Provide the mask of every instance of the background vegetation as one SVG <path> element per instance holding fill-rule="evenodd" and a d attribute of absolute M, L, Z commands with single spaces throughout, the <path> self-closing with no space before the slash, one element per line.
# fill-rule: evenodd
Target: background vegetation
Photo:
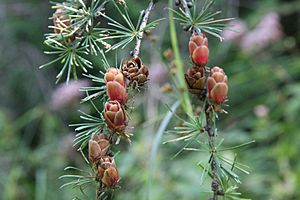
<path fill-rule="evenodd" d="M 219 125 L 220 135 L 226 139 L 226 145 L 232 145 L 256 139 L 257 143 L 239 151 L 239 161 L 250 166 L 251 174 L 242 178 L 241 190 L 245 197 L 261 200 L 269 199 L 278 200 L 293 200 L 300 199 L 300 164 L 299 160 L 300 138 L 300 81 L 300 3 L 296 0 L 251 0 L 220 0 L 215 7 L 223 10 L 223 16 L 239 18 L 244 21 L 247 31 L 239 38 L 221 43 L 216 38 L 210 38 L 210 66 L 222 64 L 229 78 L 229 100 L 228 115 L 221 115 Z M 10 200 L 19 199 L 72 199 L 78 191 L 71 189 L 58 189 L 65 182 L 57 178 L 64 173 L 63 168 L 69 165 L 82 167 L 84 161 L 72 146 L 75 132 L 68 124 L 79 122 L 78 109 L 92 112 L 92 108 L 85 104 L 80 104 L 78 85 L 70 84 L 68 88 L 63 84 L 53 85 L 60 66 L 39 71 L 38 66 L 47 62 L 51 58 L 42 54 L 46 48 L 43 44 L 44 35 L 52 21 L 47 19 L 53 12 L 48 1 L 30 0 L 0 0 L 0 94 L 1 98 L 0 105 L 0 199 Z M 177 98 L 175 94 L 165 93 L 162 89 L 169 80 L 172 69 L 167 67 L 166 50 L 171 48 L 168 23 L 167 20 L 161 22 L 157 29 L 148 35 L 148 40 L 144 41 L 141 56 L 150 67 L 151 75 L 147 90 L 135 98 L 136 109 L 132 115 L 131 125 L 135 127 L 132 146 L 122 142 L 123 151 L 118 155 L 117 164 L 120 171 L 122 188 L 118 192 L 116 199 L 143 199 L 147 197 L 151 199 L 205 199 L 208 188 L 200 186 L 201 169 L 196 165 L 203 158 L 199 152 L 185 152 L 173 160 L 169 159 L 182 147 L 179 143 L 167 145 L 161 145 L 170 135 L 165 135 L 159 143 L 159 150 L 154 162 L 150 162 L 151 149 L 155 143 L 154 139 L 161 121 L 168 109 L 166 104 L 171 105 Z M 178 37 L 182 56 L 187 66 L 189 62 L 187 46 L 189 35 L 178 27 Z M 138 17 L 138 11 L 146 7 L 146 0 L 128 0 L 128 5 L 134 19 Z M 167 1 L 160 0 L 150 17 L 154 19 L 161 17 L 168 17 L 166 11 Z M 128 57 L 128 49 L 119 53 L 119 59 Z M 178 122 L 174 118 L 169 126 L 170 130 Z M 100 66 L 97 71 L 101 68 L 100 59 L 92 61 Z M 111 55 L 110 60 L 116 59 Z"/>

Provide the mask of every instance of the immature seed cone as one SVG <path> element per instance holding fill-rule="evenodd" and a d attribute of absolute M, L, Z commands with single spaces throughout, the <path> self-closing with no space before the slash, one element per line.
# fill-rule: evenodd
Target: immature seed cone
<path fill-rule="evenodd" d="M 205 78 L 206 80 L 205 73 L 205 68 L 203 67 L 198 67 L 194 66 L 190 68 L 189 68 L 185 74 L 185 78 L 189 88 L 189 91 L 194 94 L 199 94 L 199 92 L 205 88 Z"/>
<path fill-rule="evenodd" d="M 124 132 L 127 125 L 127 117 L 124 109 L 122 105 L 117 101 L 108 101 L 107 103 L 106 101 L 104 112 L 104 117 L 106 121 L 108 128 L 122 135 Z"/>
<path fill-rule="evenodd" d="M 209 76 L 207 80 L 208 94 L 210 101 L 217 105 L 219 105 L 223 103 L 227 98 L 228 90 L 228 80 L 226 75 L 222 69 L 216 66 L 217 67 L 212 68 Z"/>
<path fill-rule="evenodd" d="M 103 134 L 96 134 L 92 136 L 92 137 L 89 141 L 89 159 L 92 163 L 96 164 L 99 160 L 102 157 L 106 155 L 109 149 L 110 145 L 109 141 L 105 135 Z"/>
<path fill-rule="evenodd" d="M 107 94 L 110 100 L 114 100 L 124 103 L 127 101 L 128 97 L 124 76 L 118 69 L 114 68 L 109 68 L 105 74 L 104 78 L 106 83 L 107 90 Z"/>
<path fill-rule="evenodd" d="M 61 8 L 58 8 L 53 15 L 53 22 L 55 29 L 54 27 L 54 31 L 56 34 L 65 33 L 67 28 L 71 25 L 71 21 L 69 16 L 65 13 L 65 9 Z"/>
<path fill-rule="evenodd" d="M 209 55 L 208 42 L 208 41 L 205 35 L 201 34 L 193 34 L 190 38 L 189 45 L 190 57 L 193 63 L 198 66 L 204 66 L 207 64 Z"/>
<path fill-rule="evenodd" d="M 144 84 L 148 80 L 149 72 L 148 68 L 143 63 L 139 57 L 135 57 L 125 63 L 122 67 L 122 72 L 124 75 L 129 81 L 129 85 L 135 83 L 140 86 Z"/>
<path fill-rule="evenodd" d="M 102 182 L 105 186 L 109 188 L 113 187 L 119 183 L 120 179 L 116 165 L 114 159 L 108 156 L 105 157 L 101 158 L 100 163 L 98 166 L 97 173 L 97 179 Z"/>

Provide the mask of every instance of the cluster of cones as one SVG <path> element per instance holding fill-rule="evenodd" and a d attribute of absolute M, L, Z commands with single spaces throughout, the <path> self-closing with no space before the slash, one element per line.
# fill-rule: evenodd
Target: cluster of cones
<path fill-rule="evenodd" d="M 109 99 L 105 104 L 103 114 L 106 123 L 110 133 L 109 135 L 116 134 L 123 137 L 128 140 L 129 136 L 124 132 L 128 123 L 128 118 L 126 110 L 126 103 L 128 100 L 128 88 L 131 87 L 141 86 L 145 84 L 148 79 L 149 72 L 147 67 L 144 65 L 139 57 L 135 57 L 124 63 L 121 70 L 113 67 L 109 68 L 105 73 L 104 78 L 106 85 L 106 92 Z M 113 157 L 109 156 L 109 150 L 112 143 L 112 137 L 108 138 L 104 133 L 93 135 L 89 142 L 89 160 L 93 165 L 96 172 L 96 180 L 108 188 L 112 188 L 116 186 L 120 180 L 117 168 Z"/>
<path fill-rule="evenodd" d="M 221 111 L 220 106 L 223 103 L 227 100 L 228 88 L 228 81 L 227 77 L 222 68 L 216 66 L 211 69 L 207 78 L 206 73 L 207 69 L 206 66 L 208 62 L 209 55 L 208 40 L 204 34 L 200 33 L 201 34 L 193 34 L 190 39 L 189 44 L 189 48 L 190 56 L 193 66 L 188 69 L 185 75 L 185 78 L 190 92 L 197 95 L 201 99 L 205 99 L 206 95 L 215 107 L 216 111 Z"/>
<path fill-rule="evenodd" d="M 145 84 L 148 79 L 149 72 L 147 67 L 144 65 L 139 57 L 135 57 L 130 60 L 124 63 L 121 70 L 114 68 L 109 68 L 105 74 L 104 79 L 106 83 L 106 91 L 109 98 L 105 105 L 104 112 L 104 117 L 108 127 L 111 131 L 116 133 L 128 139 L 128 136 L 125 132 L 128 120 L 126 113 L 126 103 L 128 99 L 128 87 L 136 88 L 136 86 L 141 86 Z"/>
<path fill-rule="evenodd" d="M 100 134 L 93 135 L 89 142 L 89 159 L 93 166 L 93 167 L 96 171 L 96 180 L 99 182 L 103 183 L 105 187 L 111 188 L 117 185 L 120 180 L 117 167 L 113 158 L 107 155 L 108 152 L 110 147 L 110 142 L 106 135 L 102 133 Z"/>
<path fill-rule="evenodd" d="M 129 86 L 136 90 L 136 88 L 144 85 L 148 79 L 149 72 L 147 67 L 144 65 L 139 57 L 135 57 L 124 63 L 121 69 L 119 69 L 112 67 L 107 70 L 104 76 L 104 78 L 106 85 L 106 93 L 108 97 L 108 100 L 105 104 L 103 114 L 107 127 L 109 130 L 109 134 L 101 133 L 94 134 L 89 141 L 89 159 L 96 174 L 96 180 L 101 183 L 105 188 L 113 188 L 120 182 L 120 178 L 114 158 L 110 156 L 110 147 L 112 143 L 112 135 L 115 134 L 121 136 L 127 140 L 129 140 L 129 135 L 124 132 L 128 123 L 128 118 L 126 110 L 126 104 L 129 98 L 128 91 Z M 53 14 L 54 34 L 68 34 L 72 23 L 70 18 L 66 13 L 65 9 L 61 8 L 57 8 L 55 13 Z M 75 37 L 72 33 L 71 36 L 67 36 L 68 41 L 74 41 Z"/>

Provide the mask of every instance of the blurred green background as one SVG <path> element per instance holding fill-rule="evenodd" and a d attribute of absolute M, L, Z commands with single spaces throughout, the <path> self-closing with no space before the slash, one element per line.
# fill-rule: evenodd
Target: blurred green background
<path fill-rule="evenodd" d="M 239 32 L 227 32 L 223 34 L 227 41 L 221 43 L 215 38 L 209 37 L 210 45 L 210 66 L 218 65 L 224 68 L 229 78 L 229 100 L 228 115 L 221 115 L 218 125 L 220 136 L 225 138 L 225 147 L 256 139 L 256 143 L 237 152 L 239 161 L 250 166 L 251 174 L 247 176 L 241 174 L 243 182 L 240 190 L 245 197 L 257 200 L 300 200 L 300 46 L 300 2 L 296 0 L 219 0 L 214 9 L 221 9 L 223 17 L 234 17 L 239 20 L 231 23 Z M 49 61 L 50 57 L 42 53 L 47 49 L 43 44 L 44 34 L 50 30 L 46 27 L 52 23 L 48 19 L 52 14 L 51 6 L 47 0 L 0 0 L 0 135 L 0 199 L 6 200 L 29 199 L 27 200 L 70 199 L 81 194 L 72 188 L 58 189 L 65 182 L 57 178 L 65 173 L 63 169 L 69 165 L 85 168 L 84 160 L 72 145 L 75 134 L 73 128 L 67 125 L 80 122 L 78 109 L 88 112 L 93 112 L 89 104 L 80 104 L 79 86 L 90 84 L 85 80 L 65 86 L 63 82 L 55 86 L 55 78 L 60 66 L 39 70 L 38 66 Z M 166 104 L 172 105 L 178 96 L 162 92 L 161 87 L 168 82 L 170 68 L 166 66 L 167 60 L 162 54 L 171 47 L 167 20 L 164 20 L 143 44 L 141 57 L 150 66 L 151 78 L 146 91 L 136 96 L 135 103 L 136 108 L 132 114 L 131 125 L 135 127 L 132 145 L 122 142 L 120 146 L 121 152 L 117 157 L 117 165 L 120 171 L 122 188 L 117 192 L 115 199 L 138 200 L 147 198 L 160 200 L 177 199 L 206 199 L 210 184 L 200 185 L 201 169 L 195 165 L 200 161 L 207 158 L 199 153 L 185 152 L 173 160 L 169 159 L 184 145 L 180 143 L 159 146 L 159 150 L 154 163 L 150 163 L 150 154 L 159 125 L 167 110 Z M 178 26 L 179 43 L 184 63 L 189 63 L 187 46 L 189 35 Z M 147 0 L 127 0 L 129 8 L 134 20 L 138 17 L 139 11 L 146 7 Z M 151 15 L 152 19 L 167 17 L 167 1 L 159 1 Z M 128 51 L 119 51 L 120 57 L 128 57 Z M 174 119 L 169 126 L 169 130 L 178 122 Z M 148 178 L 150 168 L 152 172 L 151 183 Z M 113 10 L 107 10 L 107 15 L 113 14 Z M 97 57 L 93 62 L 101 64 Z M 227 152 L 230 158 L 235 152 Z M 164 135 L 160 144 L 167 139 Z M 109 60 L 115 60 L 112 55 Z"/>

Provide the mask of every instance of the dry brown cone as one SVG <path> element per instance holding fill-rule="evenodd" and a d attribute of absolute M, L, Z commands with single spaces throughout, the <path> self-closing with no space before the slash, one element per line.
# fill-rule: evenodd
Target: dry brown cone
<path fill-rule="evenodd" d="M 206 81 L 205 72 L 205 68 L 203 67 L 194 66 L 190 68 L 189 68 L 185 74 L 185 78 L 188 86 L 189 92 L 196 95 L 201 99 L 200 97 L 204 95 L 202 94 L 205 94 L 205 79 Z"/>
<path fill-rule="evenodd" d="M 142 61 L 139 57 L 135 57 L 130 60 L 124 63 L 124 64 L 122 67 L 122 72 L 127 80 L 129 81 L 128 84 L 129 85 L 134 85 L 141 86 L 145 84 L 148 79 L 149 73 L 149 71 L 146 65 L 144 65 Z"/>

